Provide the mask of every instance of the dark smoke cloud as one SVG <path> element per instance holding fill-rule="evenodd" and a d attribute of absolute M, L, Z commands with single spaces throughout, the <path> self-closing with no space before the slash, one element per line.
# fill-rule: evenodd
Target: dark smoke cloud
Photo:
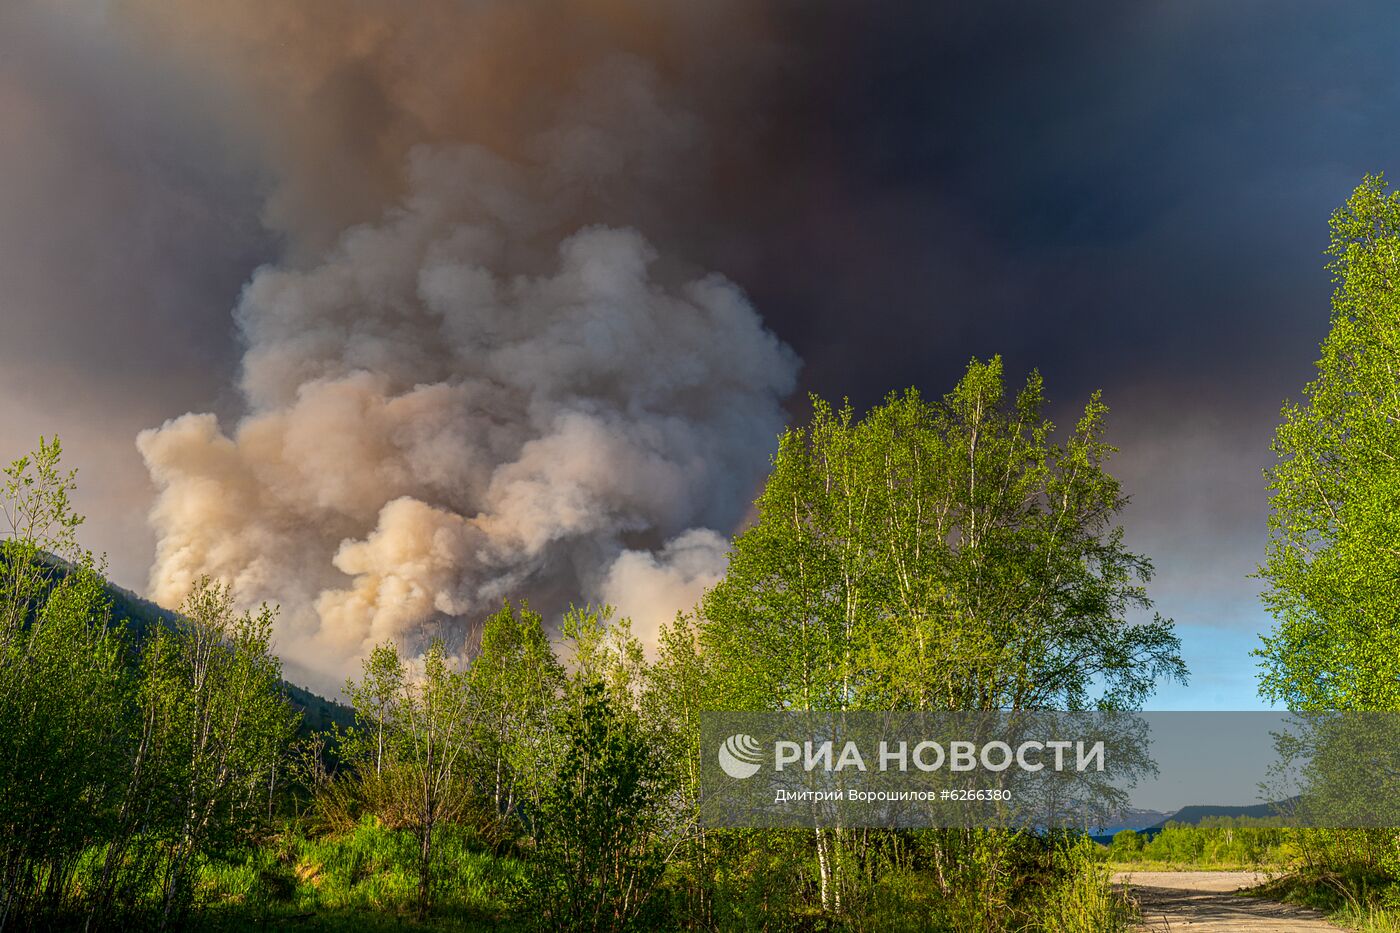
<path fill-rule="evenodd" d="M 214 146 L 179 73 L 112 40 L 102 16 L 86 5 L 17 1 L 0 4 L 0 454 L 7 462 L 32 448 L 40 435 L 61 434 L 69 462 L 81 469 L 78 504 L 91 518 L 83 540 L 110 557 L 113 574 L 130 586 L 145 578 L 153 542 L 144 517 L 150 502 L 149 479 L 130 438 L 180 407 L 215 402 L 236 367 L 227 304 L 252 265 L 273 252 L 257 220 L 255 176 Z"/>
<path fill-rule="evenodd" d="M 271 226 L 291 232 L 297 247 L 310 251 L 330 245 L 352 223 L 372 221 L 410 190 L 409 153 L 416 147 L 472 142 L 513 163 L 555 161 L 577 222 L 631 223 L 672 229 L 682 226 L 667 208 L 681 203 L 704 204 L 706 191 L 686 192 L 699 185 L 735 111 L 752 103 L 782 58 L 768 34 L 769 5 L 726 0 L 698 4 L 672 0 L 565 0 L 515 3 L 424 0 L 409 5 L 366 0 L 308 0 L 294 5 L 267 0 L 189 3 L 184 0 L 117 0 L 124 22 L 145 38 L 148 48 L 201 75 L 228 128 L 257 148 L 276 182 L 264 215 Z M 619 118 L 634 120 L 627 145 L 616 145 Z"/>

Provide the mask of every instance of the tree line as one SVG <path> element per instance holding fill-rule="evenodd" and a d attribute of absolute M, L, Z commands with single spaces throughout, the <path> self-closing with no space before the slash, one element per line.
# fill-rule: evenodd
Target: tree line
<path fill-rule="evenodd" d="M 577 929 L 780 927 L 810 911 L 851 922 L 871 911 L 879 888 L 925 872 L 940 895 L 924 913 L 967 914 L 989 930 L 1033 922 L 1017 874 L 1065 867 L 1054 841 L 1027 833 L 819 831 L 815 833 L 712 832 L 699 825 L 698 715 L 703 709 L 766 710 L 1132 708 L 1161 676 L 1185 676 L 1170 620 L 1128 614 L 1149 607 L 1150 560 L 1127 549 L 1115 518 L 1126 499 L 1106 469 L 1105 406 L 1096 395 L 1062 442 L 1045 414 L 1039 375 L 1007 399 L 1000 359 L 974 363 L 946 398 L 897 393 L 863 417 L 815 399 L 811 423 L 784 433 L 752 525 L 734 539 L 729 572 L 698 606 L 664 626 L 651 656 L 607 606 L 571 609 L 552 640 L 540 613 L 509 601 L 483 622 L 473 651 L 454 656 L 441 642 L 410 658 L 399 644 L 377 645 L 345 688 L 357 716 L 354 728 L 297 742 L 270 641 L 273 613 L 236 614 L 227 588 L 201 580 L 171 627 L 136 641 L 111 624 L 97 565 L 75 545 L 76 528 L 56 442 L 10 467 L 6 514 L 21 516 L 4 543 L 7 651 L 0 677 L 11 772 L 3 777 L 10 917 L 81 916 L 93 927 L 123 915 L 175 927 L 199 901 L 198 867 L 268 840 L 289 820 L 343 834 L 368 820 L 413 840 L 414 915 L 425 920 L 446 892 L 441 840 L 467 831 L 475 844 L 525 866 L 511 900 L 520 923 Z"/>
<path fill-rule="evenodd" d="M 953 710 L 1134 708 L 1161 677 L 1186 675 L 1170 620 L 1129 615 L 1152 606 L 1145 589 L 1152 563 L 1127 548 L 1115 517 L 1126 500 L 1105 466 L 1112 449 L 1103 438 L 1105 407 L 1096 395 L 1062 442 L 1045 414 L 1039 375 L 1008 400 L 1000 360 L 974 361 L 952 394 L 932 402 L 913 390 L 891 396 L 863 418 L 815 399 L 811 423 L 783 434 L 752 525 L 734 539 L 727 575 L 695 608 L 662 627 L 653 658 L 609 608 L 574 608 L 563 617 L 557 655 L 538 612 L 508 603 L 484 622 L 478 649 L 468 658 L 451 658 L 440 642 L 411 665 L 391 643 L 376 648 L 346 688 L 359 722 L 339 747 L 340 769 L 319 768 L 311 806 L 317 817 L 344 831 L 367 815 L 411 833 L 417 844 L 417 915 L 428 916 L 434 901 L 434 840 L 444 825 L 467 823 L 479 837 L 525 858 L 525 915 L 551 928 L 602 929 L 781 927 L 809 910 L 850 923 L 870 912 L 879 885 L 920 875 L 939 893 L 923 928 L 957 917 L 967 929 L 1035 928 L 1045 908 L 1018 883 L 1028 870 L 1045 875 L 1041 898 L 1051 896 L 1066 864 L 1054 838 L 1031 833 L 951 831 L 715 832 L 699 822 L 698 715 L 703 710 Z M 748 889 L 767 880 L 787 887 L 756 906 Z M 758 866 L 781 851 L 789 864 L 770 875 Z"/>

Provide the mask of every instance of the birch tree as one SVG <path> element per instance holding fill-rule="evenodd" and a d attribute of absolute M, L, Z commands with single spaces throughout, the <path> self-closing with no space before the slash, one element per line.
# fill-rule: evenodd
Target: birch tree
<path fill-rule="evenodd" d="M 5 467 L 0 485 L 0 755 L 0 930 L 43 926 L 43 915 L 73 908 L 71 882 L 79 856 L 87 846 L 107 839 L 126 768 L 131 729 L 127 712 L 132 690 L 122 635 L 110 626 L 110 604 L 95 559 L 77 546 L 75 531 L 83 522 L 69 503 L 75 475 L 61 469 L 61 444 L 42 440 L 37 450 Z"/>
<path fill-rule="evenodd" d="M 1400 707 L 1400 197 L 1379 176 L 1368 176 L 1331 219 L 1330 269 L 1334 277 L 1331 322 L 1314 379 L 1303 388 L 1304 401 L 1285 405 L 1273 445 L 1278 461 L 1267 473 L 1271 493 L 1270 538 L 1261 575 L 1268 585 L 1263 597 L 1277 624 L 1258 652 L 1263 662 L 1262 694 L 1296 709 L 1394 710 Z"/>
<path fill-rule="evenodd" d="M 518 609 L 506 604 L 483 625 L 479 654 L 471 664 L 468 677 L 475 710 L 474 754 L 479 787 L 505 830 L 510 831 L 524 808 L 526 822 L 532 822 L 531 811 L 538 808 L 556 746 L 552 712 L 562 694 L 566 677 L 544 630 L 542 617 L 523 603 Z"/>
<path fill-rule="evenodd" d="M 1003 710 L 1138 706 L 1162 677 L 1186 677 L 1172 622 L 1152 613 L 1145 587 L 1153 572 L 1149 559 L 1128 549 L 1116 517 L 1127 500 L 1105 466 L 1114 449 L 1103 439 L 1106 407 L 1096 393 L 1063 440 L 1045 415 L 1042 380 L 1033 372 L 1014 400 L 1006 398 L 1000 359 L 971 363 L 955 389 L 938 402 L 911 390 L 892 396 L 863 418 L 814 398 L 812 422 L 782 435 L 770 476 L 756 503 L 757 521 L 735 539 L 727 575 L 704 599 L 701 635 L 712 668 L 718 708 L 838 712 L 852 709 Z M 816 843 L 823 907 L 840 911 L 841 831 L 817 830 Z"/>
<path fill-rule="evenodd" d="M 467 674 L 450 660 L 442 643 L 437 640 L 423 656 L 421 672 L 410 672 L 393 644 L 380 645 L 365 672 L 380 679 L 372 689 L 363 682 L 349 684 L 351 695 L 372 704 L 367 708 L 357 705 L 356 715 L 367 722 L 384 715 L 384 757 L 373 764 L 392 819 L 409 827 L 417 843 L 417 914 L 425 919 L 432 907 L 435 843 L 441 825 L 460 819 L 470 806 L 470 785 L 468 781 L 468 752 L 474 721 Z"/>
<path fill-rule="evenodd" d="M 1062 441 L 1043 412 L 1043 386 L 1035 372 L 1012 401 L 1006 400 L 1000 361 L 973 362 L 952 393 L 932 403 L 913 390 L 892 396 L 862 419 L 815 398 L 811 424 L 785 432 L 757 507 L 758 521 L 735 539 L 727 576 L 705 597 L 702 637 L 712 654 L 725 701 L 738 707 L 808 710 L 1135 708 L 1163 677 L 1185 677 L 1172 622 L 1154 614 L 1145 586 L 1154 572 L 1149 558 L 1128 550 L 1116 516 L 1128 501 L 1106 467 L 1113 448 L 1103 439 L 1107 409 L 1096 393 Z"/>
<path fill-rule="evenodd" d="M 281 687 L 281 663 L 270 650 L 274 611 L 264 605 L 256 615 L 236 612 L 230 587 L 202 577 L 182 605 L 173 631 L 157 631 L 144 648 L 143 712 L 157 734 L 152 741 L 165 756 L 159 786 L 170 808 L 171 832 L 162 883 L 164 922 L 177 925 L 190 904 L 193 865 L 197 856 L 212 846 L 226 846 L 245 837 L 260 821 L 263 789 L 292 737 L 296 721 Z"/>

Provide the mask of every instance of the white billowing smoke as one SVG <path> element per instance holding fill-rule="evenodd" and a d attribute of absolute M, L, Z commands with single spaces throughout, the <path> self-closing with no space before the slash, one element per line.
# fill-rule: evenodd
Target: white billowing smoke
<path fill-rule="evenodd" d="M 694 528 L 668 541 L 659 553 L 631 550 L 622 553 L 613 563 L 601 588 L 601 597 L 604 602 L 615 607 L 620 617 L 634 620 L 633 632 L 647 645 L 655 645 L 662 625 L 670 621 L 675 613 L 696 606 L 704 592 L 720 580 L 726 567 L 728 543 L 724 537 L 710 529 Z"/>
<path fill-rule="evenodd" d="M 187 414 L 141 434 L 138 444 L 159 491 L 151 519 L 159 537 L 150 595 L 162 604 L 175 605 L 203 573 L 230 581 L 243 603 L 276 602 L 283 607 L 277 646 L 294 674 L 333 688 L 374 644 L 390 638 L 415 649 L 436 634 L 455 641 L 505 597 L 530 597 L 545 608 L 606 599 L 648 636 L 722 574 L 727 538 L 747 506 L 784 420 L 779 402 L 793 388 L 798 360 L 763 324 L 739 288 L 718 275 L 676 276 L 638 231 L 579 222 L 604 182 L 636 169 L 638 146 L 685 144 L 686 121 L 668 117 L 661 132 L 612 138 L 596 127 L 558 127 L 541 138 L 540 159 L 518 165 L 476 146 L 421 146 L 410 154 L 407 196 L 376 223 L 350 227 L 318 261 L 301 266 L 263 267 L 249 281 L 235 314 L 247 346 L 240 388 L 248 413 L 228 431 L 210 414 Z"/>

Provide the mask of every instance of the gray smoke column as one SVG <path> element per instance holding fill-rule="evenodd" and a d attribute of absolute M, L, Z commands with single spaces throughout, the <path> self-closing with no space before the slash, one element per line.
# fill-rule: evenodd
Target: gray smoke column
<path fill-rule="evenodd" d="M 784 419 L 779 402 L 793 389 L 798 363 L 732 282 L 660 255 L 643 231 L 617 220 L 647 218 L 646 197 L 704 144 L 702 120 L 665 100 L 656 66 L 632 53 L 609 50 L 568 76 L 568 91 L 549 116 L 499 147 L 434 135 L 402 148 L 402 173 L 381 187 L 393 193 L 372 221 L 350 223 L 332 237 L 314 207 L 328 192 L 291 169 L 276 178 L 275 204 L 295 204 L 288 261 L 258 269 L 246 286 L 234 316 L 246 347 L 239 388 L 247 413 L 233 425 L 193 412 L 140 435 L 138 444 L 159 493 L 150 518 L 159 538 L 150 595 L 166 605 L 177 603 L 201 573 L 232 581 L 240 601 L 282 604 L 279 650 L 296 675 L 333 688 L 374 644 L 392 638 L 412 650 L 438 634 L 454 645 L 504 597 L 529 597 L 548 610 L 587 600 L 614 602 L 645 638 L 722 573 L 727 539 L 749 503 Z"/>

